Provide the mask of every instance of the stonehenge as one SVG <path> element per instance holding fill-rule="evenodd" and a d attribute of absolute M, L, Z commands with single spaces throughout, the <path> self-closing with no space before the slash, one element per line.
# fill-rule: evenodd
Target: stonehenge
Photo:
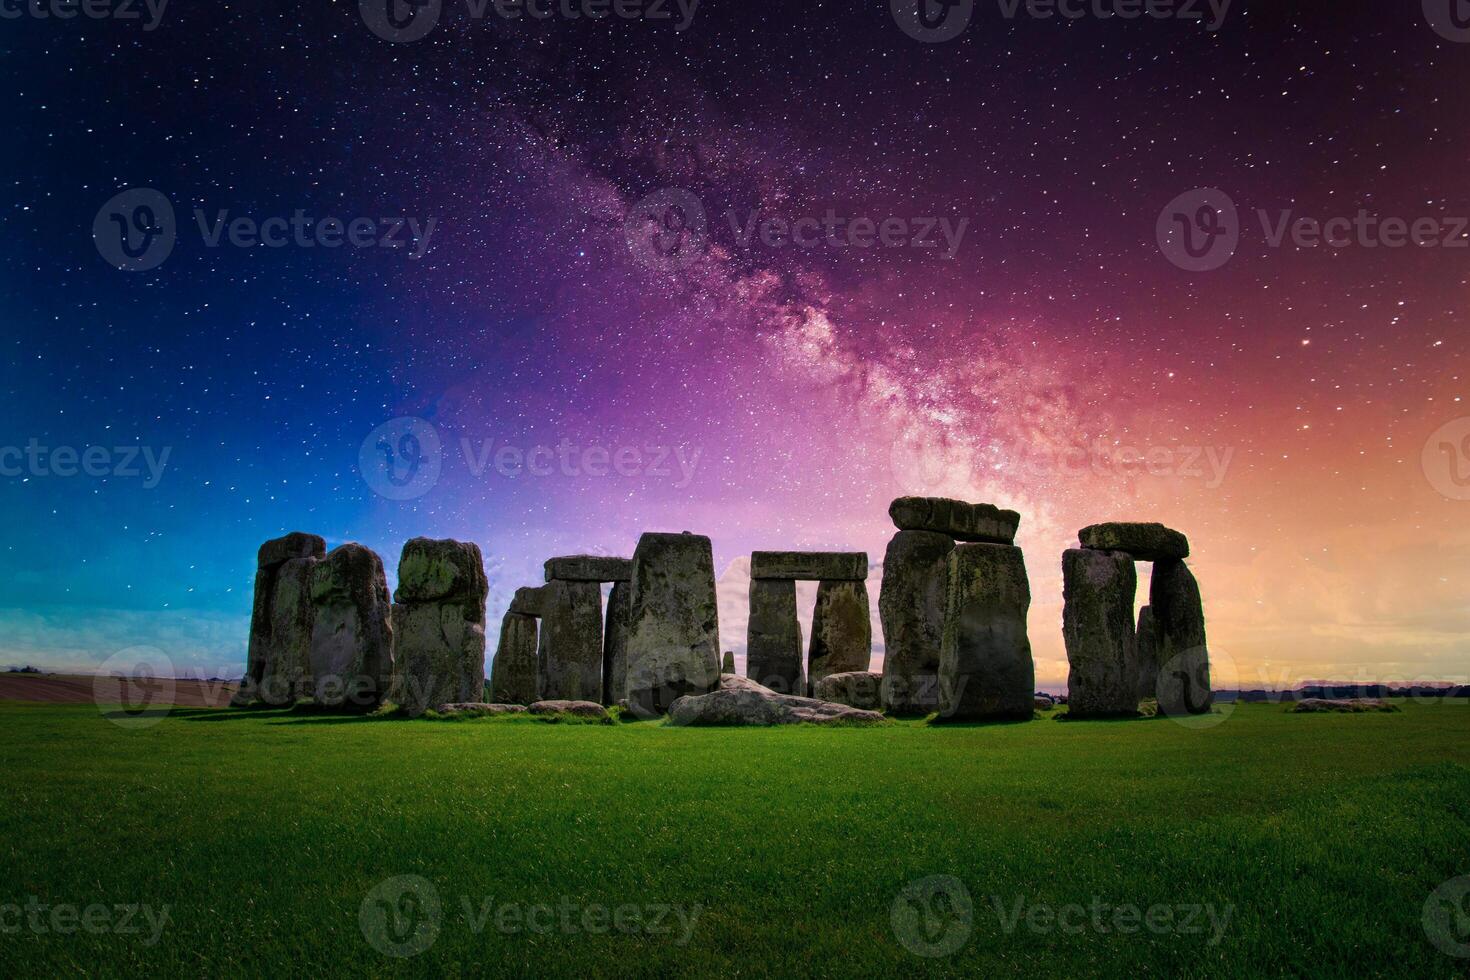
<path fill-rule="evenodd" d="M 664 714 L 680 696 L 707 694 L 719 684 L 719 634 L 712 542 L 704 535 L 649 532 L 640 536 L 633 555 L 627 647 L 626 700 L 630 710 L 645 717 Z"/>
<path fill-rule="evenodd" d="M 398 584 L 392 609 L 393 641 L 393 680 L 388 699 L 416 716 L 441 704 L 479 701 L 483 693 L 485 650 L 485 610 L 488 588 L 479 547 L 472 543 L 416 537 L 404 545 L 398 570 Z"/>
<path fill-rule="evenodd" d="M 268 706 L 285 706 L 310 695 L 310 651 L 314 609 L 310 600 L 311 568 L 326 555 L 325 541 L 319 536 L 294 532 L 265 542 L 258 551 L 251 624 L 249 633 L 246 673 L 232 703 L 240 707 L 257 701 Z"/>
<path fill-rule="evenodd" d="M 945 721 L 1010 720 L 1030 719 L 1034 710 L 1034 669 L 1027 626 L 1031 594 L 1022 551 L 1013 545 L 993 543 L 965 543 L 957 545 L 948 558 L 946 601 L 939 665 L 939 717 Z"/>
<path fill-rule="evenodd" d="M 756 551 L 751 554 L 750 614 L 747 636 L 747 676 L 779 693 L 810 693 L 816 683 L 828 674 L 867 670 L 871 657 L 871 624 L 866 584 L 868 561 L 866 553 Z M 796 608 L 796 580 L 817 580 L 818 590 L 805 672 L 802 665 L 800 628 Z"/>
<path fill-rule="evenodd" d="M 631 558 L 590 555 L 553 556 L 542 565 L 546 584 L 516 589 L 503 614 L 490 678 L 485 678 L 487 580 L 480 549 L 472 543 L 414 537 L 401 550 L 396 593 L 390 602 L 382 561 L 369 548 L 350 542 L 328 552 L 323 538 L 298 532 L 264 542 L 258 552 L 245 677 L 232 703 L 289 706 L 306 697 L 327 708 L 370 712 L 387 699 L 407 714 L 503 714 L 569 704 L 589 716 L 617 704 L 640 718 L 668 715 L 675 724 L 764 724 L 882 720 L 883 715 L 933 715 L 937 721 L 1021 720 L 1052 704 L 1037 694 L 1027 622 L 1032 597 L 1024 557 L 1014 543 L 1020 516 L 995 506 L 940 498 L 900 497 L 888 509 L 896 530 L 885 551 L 878 607 L 886 651 L 881 673 L 869 671 L 872 651 L 866 552 L 755 551 L 751 555 L 745 678 L 736 676 L 734 652 L 721 651 L 712 542 L 704 535 L 648 532 L 640 536 Z M 1063 557 L 1063 636 L 1069 665 L 1067 717 L 1084 719 L 1138 714 L 1141 701 L 1153 699 L 1163 715 L 1193 715 L 1212 710 L 1211 678 L 1201 591 L 1186 562 L 1188 538 L 1162 524 L 1114 522 L 1084 527 Z M 816 581 L 817 595 L 805 657 L 796 599 L 800 580 Z M 1134 618 L 1139 560 L 1153 562 L 1147 602 Z"/>
<path fill-rule="evenodd" d="M 336 547 L 312 567 L 310 593 L 314 617 L 309 657 L 314 699 L 320 706 L 369 711 L 378 706 L 387 694 L 392 672 L 392 632 L 390 603 L 383 566 L 378 554 L 359 544 L 349 543 Z"/>
<path fill-rule="evenodd" d="M 1202 714 L 1211 710 L 1213 700 L 1202 601 L 1198 585 L 1185 563 L 1190 551 L 1186 535 L 1157 523 L 1104 523 L 1083 528 L 1078 535 L 1081 547 L 1064 553 L 1064 638 L 1070 667 L 1068 717 L 1078 718 L 1137 714 L 1140 701 L 1155 697 L 1160 715 Z M 1133 610 L 1137 587 L 1135 564 L 1139 560 L 1153 562 L 1148 601 L 1134 621 Z"/>

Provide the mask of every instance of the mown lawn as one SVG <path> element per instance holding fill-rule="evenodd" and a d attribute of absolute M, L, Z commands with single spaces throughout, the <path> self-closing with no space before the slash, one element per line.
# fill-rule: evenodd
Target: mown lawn
<path fill-rule="evenodd" d="M 1410 704 L 1391 716 L 1293 716 L 1274 706 L 1241 706 L 1216 726 L 1196 731 L 1167 720 L 929 728 L 733 730 L 530 722 L 361 720 L 279 712 L 179 709 L 146 729 L 120 728 L 94 707 L 1 705 L 0 974 L 174 975 L 839 976 L 958 974 L 973 976 L 1463 976 L 1470 963 L 1436 949 L 1422 924 L 1426 901 L 1438 885 L 1470 871 L 1470 703 Z M 91 926 L 36 906 L 93 907 Z M 900 892 L 935 875 L 944 877 L 920 902 Z M 159 929 L 138 910 L 119 934 L 120 906 L 147 906 Z"/>

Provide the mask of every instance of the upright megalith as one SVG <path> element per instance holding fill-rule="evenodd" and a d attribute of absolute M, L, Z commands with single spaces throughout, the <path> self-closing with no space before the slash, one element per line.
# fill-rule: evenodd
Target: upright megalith
<path fill-rule="evenodd" d="M 542 652 L 540 700 L 601 701 L 603 694 L 602 675 L 603 651 L 601 590 L 598 582 L 557 580 L 547 583 L 543 593 L 544 612 L 541 622 L 541 645 Z"/>
<path fill-rule="evenodd" d="M 603 663 L 603 704 L 610 707 L 627 698 L 627 648 L 629 625 L 631 613 L 631 581 L 614 581 L 608 597 L 604 632 Z"/>
<path fill-rule="evenodd" d="M 1138 697 L 1140 701 L 1156 698 L 1158 673 L 1162 665 L 1159 658 L 1162 639 L 1159 634 L 1158 625 L 1151 606 L 1143 606 L 1139 612 L 1136 635 L 1137 654 Z"/>
<path fill-rule="evenodd" d="M 956 544 L 948 535 L 930 531 L 899 531 L 890 541 L 885 554 L 879 601 L 879 610 L 885 648 L 882 695 L 884 709 L 894 714 L 926 714 L 937 710 L 939 703 L 938 673 L 945 611 L 948 558 Z"/>
<path fill-rule="evenodd" d="M 869 600 L 865 582 L 849 580 L 824 580 L 819 582 L 813 617 L 808 659 L 808 688 L 814 690 L 818 681 L 831 674 L 867 671 L 871 660 L 871 624 Z"/>
<path fill-rule="evenodd" d="M 634 712 L 647 716 L 664 713 L 679 696 L 706 694 L 715 689 L 719 680 L 718 618 L 712 548 L 709 537 L 687 533 L 646 533 L 641 536 L 633 557 L 628 645 L 627 699 Z"/>
<path fill-rule="evenodd" d="M 496 704 L 528 705 L 538 700 L 538 622 L 536 617 L 508 611 L 503 618 L 498 644 L 492 666 L 489 701 Z"/>
<path fill-rule="evenodd" d="M 720 673 L 734 675 L 735 671 L 734 652 L 726 649 L 723 654 Z"/>
<path fill-rule="evenodd" d="M 483 698 L 485 649 L 485 608 L 488 590 L 480 549 L 473 543 L 419 537 L 404 544 L 398 571 L 399 582 L 392 611 L 393 633 L 393 682 L 389 699 L 415 716 L 444 703 L 476 702 Z"/>
<path fill-rule="evenodd" d="M 239 706 L 257 702 L 275 706 L 290 705 L 299 697 L 310 697 L 310 649 L 313 615 L 310 597 L 311 568 L 326 554 L 325 541 L 319 536 L 295 532 L 266 542 L 258 550 L 252 617 L 248 645 L 246 674 L 232 703 Z"/>
<path fill-rule="evenodd" d="M 540 618 L 544 615 L 548 592 L 544 586 L 540 587 L 519 587 L 514 594 L 508 612 Z"/>
<path fill-rule="evenodd" d="M 358 543 L 346 543 L 334 549 L 311 570 L 311 595 L 314 613 L 310 660 L 315 700 L 323 706 L 362 710 L 374 709 L 387 694 L 392 674 L 392 632 L 389 596 L 382 562 L 376 553 Z"/>
<path fill-rule="evenodd" d="M 982 503 L 971 503 L 945 498 L 915 497 L 899 497 L 892 502 L 889 509 L 890 518 L 900 530 L 928 531 L 942 534 L 960 542 L 1013 544 L 1021 516 L 1017 512 Z"/>
<path fill-rule="evenodd" d="M 761 685 L 781 694 L 803 694 L 805 690 L 801 631 L 797 613 L 797 594 L 795 580 L 753 579 L 750 584 L 746 676 Z"/>
<path fill-rule="evenodd" d="M 1158 669 L 1156 691 L 1160 712 L 1167 715 L 1200 714 L 1209 712 L 1213 704 L 1210 667 L 1201 595 L 1198 582 L 1182 560 L 1161 560 L 1154 563 L 1150 586 L 1149 605 L 1156 623 Z"/>
<path fill-rule="evenodd" d="M 959 544 L 948 556 L 945 617 L 939 664 L 940 718 L 945 721 L 1031 719 L 1034 708 L 1034 670 L 1027 628 L 1030 593 L 1022 549 L 1009 545 L 986 543 Z"/>
<path fill-rule="evenodd" d="M 1137 580 L 1133 557 L 1120 551 L 1069 549 L 1063 555 L 1064 608 L 1063 613 L 1064 640 L 1070 668 L 1068 682 L 1068 718 L 1113 717 L 1137 713 L 1139 695 L 1137 652 L 1133 614 Z"/>

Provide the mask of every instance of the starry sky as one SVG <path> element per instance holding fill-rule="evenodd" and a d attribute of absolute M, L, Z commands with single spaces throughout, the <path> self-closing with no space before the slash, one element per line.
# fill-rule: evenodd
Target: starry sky
<path fill-rule="evenodd" d="M 1316 679 L 1464 679 L 1470 671 L 1470 408 L 1463 403 L 1470 253 L 1467 244 L 1470 45 L 1437 28 L 1420 4 L 1234 3 L 1217 31 L 1194 19 L 1012 18 L 982 2 L 957 38 L 926 44 L 906 34 L 886 0 L 701 4 L 682 31 L 678 20 L 476 18 L 454 0 L 423 39 L 395 43 L 374 35 L 357 3 L 175 3 L 156 20 L 19 17 L 0 21 L 5 83 L 0 278 L 5 406 L 0 457 L 0 663 L 89 670 L 125 647 L 158 647 L 183 672 L 236 676 L 243 666 L 256 547 L 297 528 L 375 548 L 393 574 L 403 541 L 418 535 L 476 540 L 486 554 L 492 624 L 552 554 L 629 554 L 641 530 L 694 530 L 714 539 L 724 645 L 743 657 L 748 555 L 753 548 L 867 550 L 874 615 L 891 498 L 911 492 L 993 502 L 1022 512 L 1039 686 L 1063 685 L 1060 555 L 1086 523 L 1158 519 L 1190 535 L 1220 681 L 1256 686 Z M 402 218 L 433 231 L 407 247 L 246 246 L 209 238 L 220 221 L 292 218 L 368 220 L 374 242 Z M 1173 202 L 1206 187 L 1238 206 L 1239 246 L 1218 269 L 1181 269 L 1157 232 Z M 104 253 L 109 201 L 139 188 L 159 192 L 173 208 L 176 242 L 154 269 L 120 270 Z M 1305 247 L 1269 234 L 1282 215 L 1322 219 L 1359 215 L 1435 220 L 1437 247 Z M 794 243 L 759 223 L 831 217 L 837 231 Z M 699 202 L 702 235 L 688 208 L 648 214 L 671 193 Z"/>

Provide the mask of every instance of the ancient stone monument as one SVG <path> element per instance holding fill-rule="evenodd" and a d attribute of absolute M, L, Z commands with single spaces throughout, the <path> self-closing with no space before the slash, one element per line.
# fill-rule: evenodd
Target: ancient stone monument
<path fill-rule="evenodd" d="M 326 555 L 325 541 L 319 536 L 295 532 L 263 543 L 258 552 L 252 615 L 248 645 L 246 674 L 232 703 L 239 707 L 256 701 L 273 706 L 284 706 L 311 695 L 310 649 L 314 610 L 310 598 L 310 577 L 313 566 Z"/>
<path fill-rule="evenodd" d="M 1013 545 L 1020 518 L 1018 513 L 988 505 L 941 498 L 905 497 L 894 500 L 888 511 L 898 530 L 886 550 L 879 602 L 880 617 L 885 645 L 883 707 L 894 714 L 928 714 L 940 708 L 939 665 L 946 606 L 949 558 L 957 542 Z"/>
<path fill-rule="evenodd" d="M 809 693 L 818 680 L 830 674 L 866 670 L 871 660 L 871 625 L 866 584 L 868 564 L 866 553 L 820 552 L 756 552 L 751 555 L 750 615 L 747 636 L 747 677 L 779 693 Z M 796 581 L 815 580 L 819 584 L 804 680 L 801 660 L 801 636 L 796 611 Z"/>
<path fill-rule="evenodd" d="M 946 721 L 1031 719 L 1034 709 L 1034 667 L 1027 628 L 1030 593 L 1022 549 L 1012 545 L 992 543 L 965 543 L 957 545 L 948 557 L 946 609 L 939 661 L 939 717 Z"/>
<path fill-rule="evenodd" d="M 485 648 L 485 609 L 488 587 L 478 545 L 450 540 L 420 538 L 411 539 L 403 548 L 398 571 L 399 582 L 392 611 L 393 635 L 393 682 L 389 699 L 415 716 L 444 703 L 479 702 L 483 696 Z"/>
<path fill-rule="evenodd" d="M 1084 528 L 1079 533 L 1081 548 L 1064 553 L 1064 636 L 1069 662 L 1069 717 L 1103 717 L 1136 713 L 1141 698 L 1157 697 L 1160 713 L 1176 715 L 1206 713 L 1213 703 L 1202 604 L 1198 584 L 1183 561 L 1190 555 L 1186 535 L 1156 523 L 1105 523 Z M 1154 563 L 1148 605 L 1141 610 L 1135 627 L 1133 616 L 1137 559 Z"/>
<path fill-rule="evenodd" d="M 719 651 L 718 620 L 712 547 L 709 537 L 687 533 L 646 533 L 641 536 L 633 555 L 627 644 L 626 699 L 631 710 L 646 717 L 664 713 L 680 696 L 709 694 L 719 683 Z"/>
<path fill-rule="evenodd" d="M 503 618 L 490 679 L 490 701 L 497 704 L 528 705 L 538 699 L 537 686 L 538 617 L 508 611 Z"/>
<path fill-rule="evenodd" d="M 379 705 L 388 692 L 392 671 L 392 634 L 389 597 L 382 562 L 374 552 L 358 543 L 346 543 L 334 549 L 313 567 L 311 577 L 311 599 L 314 609 L 310 662 L 315 701 L 324 706 L 369 711 Z"/>
<path fill-rule="evenodd" d="M 582 700 L 614 705 L 625 694 L 628 591 L 634 564 L 629 558 L 589 555 L 551 558 L 544 565 L 546 584 L 544 588 L 541 650 L 543 654 L 541 698 L 549 700 Z M 601 588 L 603 582 L 613 583 L 607 610 L 607 630 L 604 629 Z"/>
<path fill-rule="evenodd" d="M 735 669 L 734 655 L 733 651 L 727 650 L 722 654 L 721 671 L 722 674 L 735 674 Z"/>

